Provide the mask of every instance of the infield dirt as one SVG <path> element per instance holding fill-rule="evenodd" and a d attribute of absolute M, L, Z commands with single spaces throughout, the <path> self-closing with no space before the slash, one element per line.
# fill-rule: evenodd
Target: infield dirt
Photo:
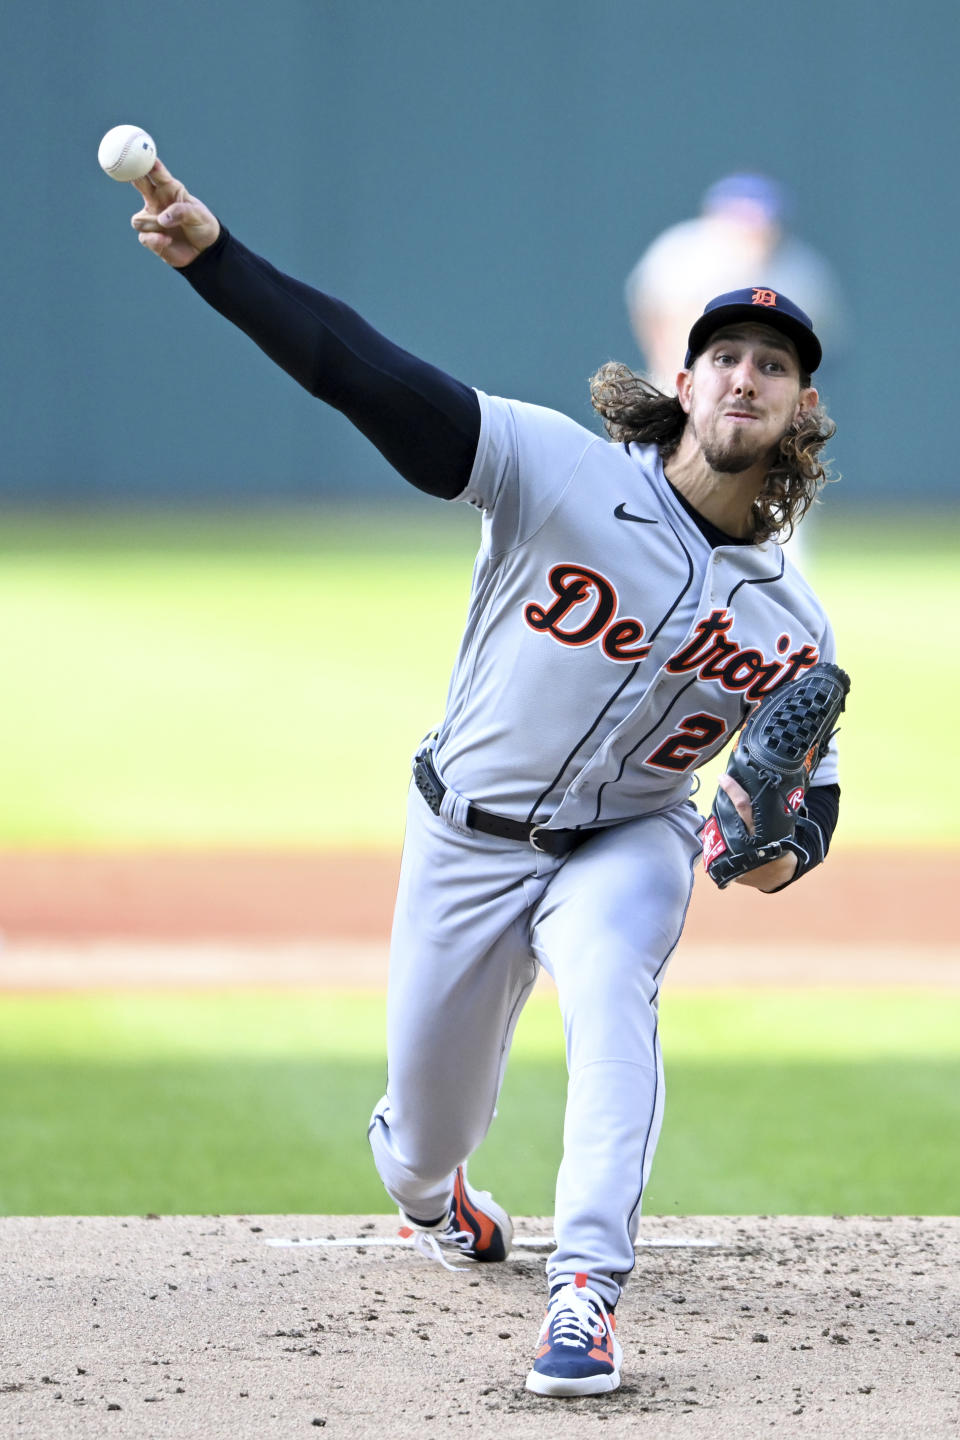
<path fill-rule="evenodd" d="M 262 1216 L 0 1220 L 0 1281 L 4 1297 L 0 1370 L 0 1434 L 26 1440 L 113 1435 L 168 1440 L 276 1440 L 317 1433 L 341 1437 L 555 1436 L 748 1437 L 955 1437 L 960 1427 L 960 1347 L 956 1279 L 960 1250 L 960 1221 L 953 1219 L 646 1218 L 635 1273 L 617 1312 L 625 1353 L 622 1388 L 613 1395 L 573 1400 L 544 1400 L 523 1390 L 543 1303 L 543 1254 L 519 1249 L 506 1263 L 449 1273 L 412 1251 L 370 1243 L 396 1233 L 389 1217 Z M 363 1236 L 369 1243 L 352 1248 L 273 1247 L 268 1239 Z M 526 1236 L 550 1236 L 550 1221 L 524 1220 L 517 1227 Z M 657 1241 L 711 1241 L 710 1248 L 662 1248 Z"/>
<path fill-rule="evenodd" d="M 388 936 L 399 863 L 394 854 L 331 854 L 326 852 L 70 854 L 0 854 L 0 990 L 152 985 L 299 984 L 381 987 L 386 984 Z M 721 893 L 699 877 L 680 945 L 672 962 L 668 985 L 960 985 L 960 963 L 954 898 L 958 861 L 956 851 L 839 852 L 801 885 L 773 898 L 733 886 Z"/>
<path fill-rule="evenodd" d="M 0 922 L 6 937 L 123 935 L 165 939 L 237 937 L 280 940 L 308 937 L 367 939 L 388 936 L 399 867 L 398 853 L 268 852 L 28 852 L 0 853 Z M 735 885 L 721 892 L 698 876 L 684 934 L 685 941 L 732 943 L 762 930 L 790 942 L 799 938 L 812 945 L 914 942 L 923 945 L 956 945 L 957 934 L 955 890 L 960 852 L 939 850 L 875 851 L 838 850 L 800 885 L 771 898 Z"/>

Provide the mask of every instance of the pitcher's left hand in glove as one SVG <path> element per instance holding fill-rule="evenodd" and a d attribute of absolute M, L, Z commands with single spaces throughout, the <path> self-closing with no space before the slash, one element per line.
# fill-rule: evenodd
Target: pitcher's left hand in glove
<path fill-rule="evenodd" d="M 728 763 L 726 774 L 743 788 L 750 802 L 753 822 L 752 833 L 723 787 L 719 789 L 702 834 L 704 867 L 720 888 L 787 853 L 795 833 L 797 813 L 803 803 L 810 780 L 826 750 L 850 688 L 850 677 L 838 666 L 820 661 L 798 678 L 776 688 L 756 708 L 746 722 Z"/>

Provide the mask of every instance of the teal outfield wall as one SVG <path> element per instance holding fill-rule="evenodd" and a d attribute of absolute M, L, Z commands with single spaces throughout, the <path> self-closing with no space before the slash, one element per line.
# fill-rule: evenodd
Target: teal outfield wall
<path fill-rule="evenodd" d="M 38 0 L 5 9 L 0 57 L 5 147 L 1 494 L 19 503 L 298 498 L 401 485 L 347 423 L 301 393 L 169 271 L 140 250 L 127 224 L 136 195 L 100 175 L 95 154 L 101 133 L 120 121 L 146 125 L 171 168 L 249 244 L 282 267 L 346 299 L 394 339 L 484 389 L 556 406 L 591 424 L 584 379 L 605 358 L 637 359 L 621 298 L 624 277 L 639 253 L 664 226 L 694 213 L 706 184 L 734 168 L 762 168 L 790 182 L 797 196 L 796 230 L 825 254 L 843 279 L 852 311 L 850 347 L 825 373 L 847 505 L 954 496 L 952 404 L 957 329 L 958 8 L 920 0 L 909 7 L 813 0 L 804 5 L 568 3 L 387 3 L 291 0 L 229 6 L 198 0 L 112 4 Z"/>

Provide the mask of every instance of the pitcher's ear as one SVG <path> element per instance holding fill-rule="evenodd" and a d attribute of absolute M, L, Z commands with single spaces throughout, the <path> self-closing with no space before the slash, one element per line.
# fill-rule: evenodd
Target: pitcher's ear
<path fill-rule="evenodd" d="M 801 391 L 795 415 L 795 424 L 799 424 L 804 415 L 815 409 L 819 401 L 819 392 L 811 386 Z"/>
<path fill-rule="evenodd" d="M 692 387 L 692 370 L 683 370 L 678 373 L 676 380 L 676 389 L 678 398 L 684 413 L 689 414 L 690 410 Z"/>

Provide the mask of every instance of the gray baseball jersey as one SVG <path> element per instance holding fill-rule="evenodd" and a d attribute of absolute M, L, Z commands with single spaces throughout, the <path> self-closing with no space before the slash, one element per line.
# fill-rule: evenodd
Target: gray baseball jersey
<path fill-rule="evenodd" d="M 671 490 L 656 447 L 611 444 L 556 411 L 481 394 L 482 432 L 473 474 L 461 498 L 483 510 L 483 530 L 467 622 L 435 751 L 445 784 L 489 810 L 558 828 L 604 825 L 671 807 L 691 794 L 694 769 L 721 750 L 754 704 L 775 685 L 834 655 L 834 639 L 824 612 L 808 584 L 774 541 L 713 549 Z M 832 747 L 817 771 L 816 784 L 836 782 L 836 754 Z"/>

